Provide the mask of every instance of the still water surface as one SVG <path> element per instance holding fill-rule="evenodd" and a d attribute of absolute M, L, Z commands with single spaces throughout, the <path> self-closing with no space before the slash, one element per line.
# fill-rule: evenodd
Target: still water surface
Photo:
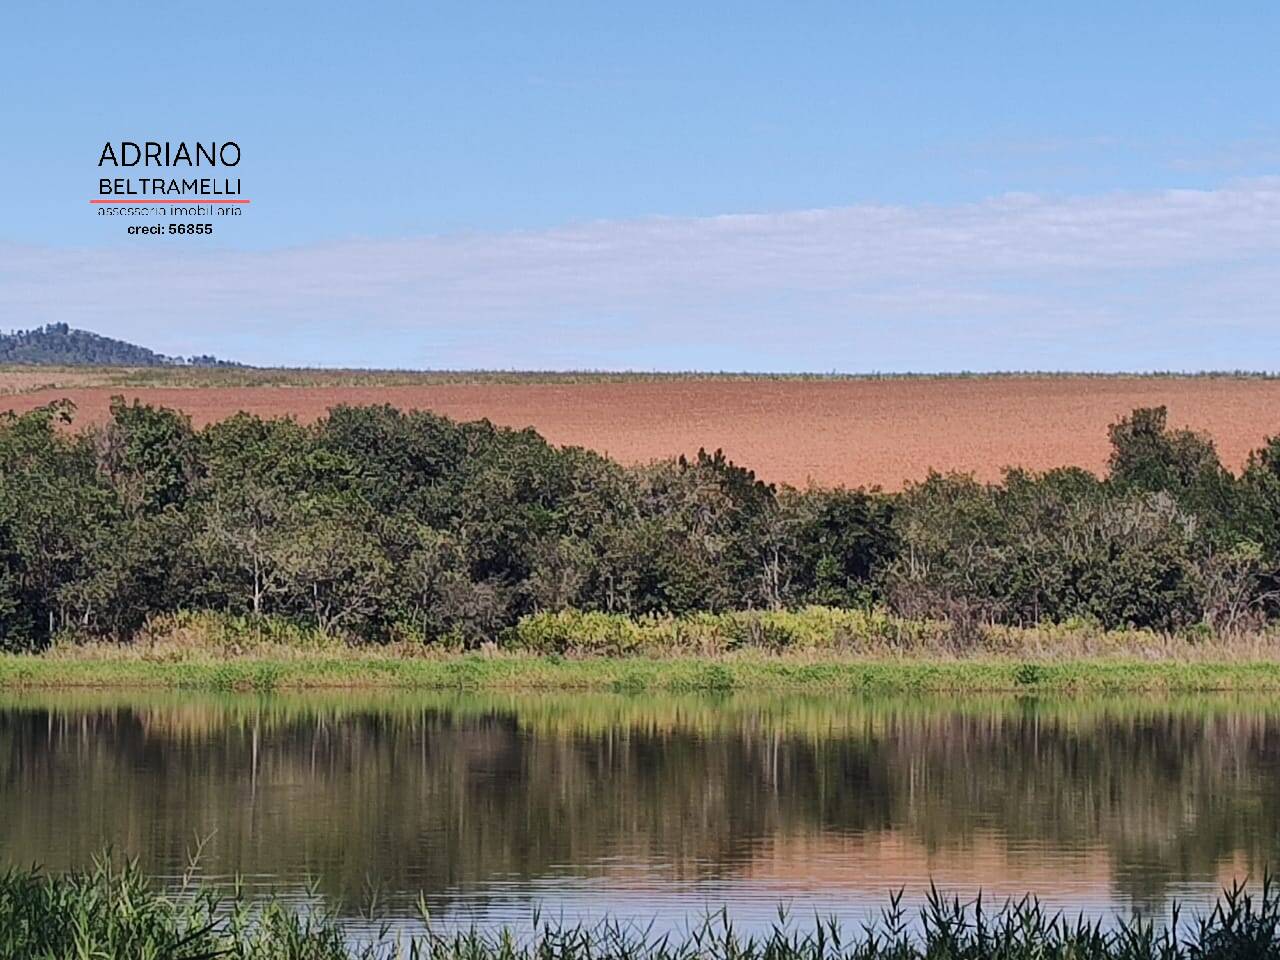
<path fill-rule="evenodd" d="M 859 923 L 896 887 L 917 901 L 931 881 L 956 892 L 1007 896 L 1033 890 L 1052 905 L 1094 914 L 1164 911 L 1172 899 L 1206 905 L 1223 883 L 1280 862 L 1280 702 L 1262 698 L 1023 700 L 1008 698 L 876 699 L 574 695 L 311 695 L 277 697 L 101 694 L 9 695 L 0 700 L 0 861 L 60 868 L 86 864 L 108 844 L 138 857 L 147 872 L 175 879 L 201 839 L 200 872 L 217 881 L 240 874 L 251 887 L 305 900 L 313 878 L 324 901 L 350 917 L 366 909 L 374 888 L 382 916 L 409 917 L 421 892 L 438 923 L 527 922 L 535 905 L 546 915 L 588 920 L 609 912 L 676 928 L 707 910 L 727 906 L 740 926 L 767 926 L 781 903 L 799 917 L 833 913 Z"/>

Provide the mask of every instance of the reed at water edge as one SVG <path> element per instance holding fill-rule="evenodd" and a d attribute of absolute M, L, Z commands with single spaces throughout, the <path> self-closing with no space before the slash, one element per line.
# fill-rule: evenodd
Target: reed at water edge
<path fill-rule="evenodd" d="M 130 862 L 120 865 L 105 855 L 86 871 L 49 875 L 37 869 L 11 869 L 0 875 L 0 958 L 133 957 L 161 960 L 384 960 L 809 960 L 1195 960 L 1266 960 L 1280 957 L 1280 888 L 1267 876 L 1255 890 L 1243 884 L 1226 889 L 1212 911 L 1187 921 L 1176 909 L 1168 923 L 1126 918 L 1109 924 L 1052 913 L 1032 896 L 992 908 L 979 897 L 967 902 L 932 891 L 918 916 L 903 906 L 901 894 L 891 895 L 879 917 L 853 932 L 821 918 L 795 925 L 783 913 L 770 932 L 748 935 L 737 932 L 727 911 L 715 914 L 683 934 L 657 936 L 628 922 L 607 920 L 587 927 L 533 921 L 527 932 L 504 928 L 443 932 L 434 929 L 424 906 L 418 933 L 392 932 L 388 925 L 375 935 L 349 934 L 334 914 L 299 912 L 274 901 L 252 901 L 237 889 L 227 894 L 186 877 L 177 891 L 164 891 Z"/>

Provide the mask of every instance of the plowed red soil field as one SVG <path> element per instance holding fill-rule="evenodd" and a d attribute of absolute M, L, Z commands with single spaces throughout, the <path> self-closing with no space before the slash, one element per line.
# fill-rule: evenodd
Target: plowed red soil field
<path fill-rule="evenodd" d="M 877 485 L 894 490 L 934 469 L 972 472 L 982 479 L 996 479 L 1005 465 L 1038 469 L 1075 464 L 1101 473 L 1108 457 L 1107 426 L 1137 406 L 1167 405 L 1171 424 L 1207 432 L 1215 439 L 1224 462 L 1234 469 L 1269 435 L 1280 434 L 1280 381 L 1243 378 L 1179 378 L 999 377 L 983 378 L 806 381 L 802 380 L 679 379 L 612 382 L 293 387 L 78 387 L 37 391 L 0 398 L 0 406 L 24 411 L 65 395 L 79 406 L 78 423 L 104 420 L 113 393 L 185 411 L 198 426 L 242 410 L 265 416 L 292 415 L 307 421 L 322 415 L 331 405 L 388 403 L 404 409 L 426 409 L 460 420 L 486 418 L 503 426 L 533 427 L 553 443 L 586 446 L 629 464 L 717 447 L 767 480 L 795 485 Z"/>

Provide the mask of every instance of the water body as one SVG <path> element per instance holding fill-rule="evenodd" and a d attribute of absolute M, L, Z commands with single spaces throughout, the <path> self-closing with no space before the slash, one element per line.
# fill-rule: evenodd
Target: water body
<path fill-rule="evenodd" d="M 781 904 L 799 918 L 833 914 L 861 923 L 898 887 L 918 901 L 931 883 L 967 896 L 981 888 L 993 899 L 1033 891 L 1050 904 L 1095 915 L 1165 912 L 1173 898 L 1193 906 L 1211 903 L 1222 884 L 1280 863 L 1280 703 L 1273 698 L 1108 699 L 664 697 L 611 695 L 378 695 L 218 696 L 66 693 L 0 697 L 0 861 L 61 869 L 86 864 L 107 845 L 137 857 L 146 871 L 172 881 L 200 845 L 199 875 L 221 883 L 238 874 L 250 888 L 305 902 L 317 897 L 347 917 L 367 912 L 408 923 L 420 894 L 439 924 L 503 921 L 526 925 L 532 912 L 586 921 L 608 912 L 675 929 L 723 905 L 743 927 L 767 926 Z"/>

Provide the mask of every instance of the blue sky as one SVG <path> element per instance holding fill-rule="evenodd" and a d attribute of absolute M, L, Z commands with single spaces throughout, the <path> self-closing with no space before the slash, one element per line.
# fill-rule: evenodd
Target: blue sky
<path fill-rule="evenodd" d="M 253 362 L 383 366 L 809 370 L 1280 368 L 1280 107 L 1280 8 L 1272 5 L 1110 4 L 736 4 L 125 4 L 6 4 L 0 25 L 0 327 L 64 320 L 176 353 L 215 352 Z M 244 150 L 240 173 L 253 208 L 209 239 L 139 241 L 88 210 L 103 141 L 236 139 Z"/>

